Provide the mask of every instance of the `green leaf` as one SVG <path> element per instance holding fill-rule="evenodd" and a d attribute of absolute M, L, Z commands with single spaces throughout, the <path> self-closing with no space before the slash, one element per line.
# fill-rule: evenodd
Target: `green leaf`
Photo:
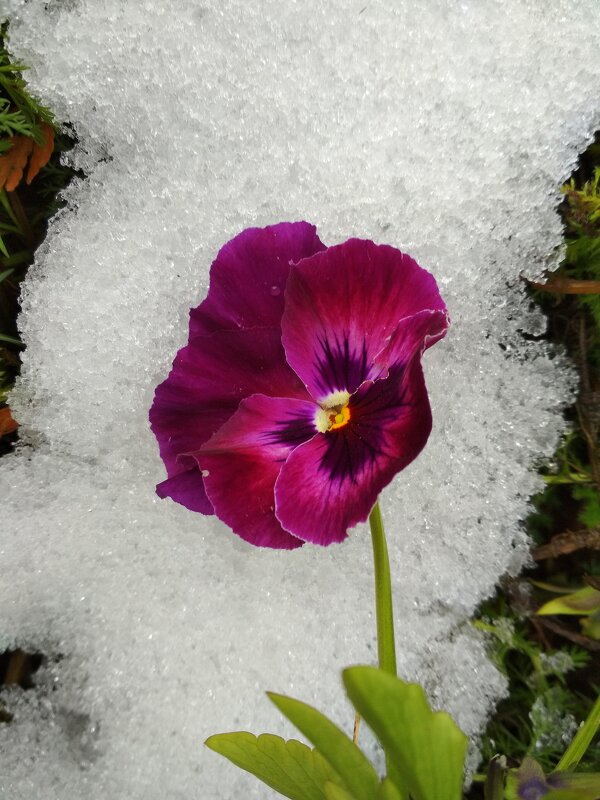
<path fill-rule="evenodd" d="M 408 683 L 376 668 L 359 666 L 346 669 L 343 674 L 346 690 L 355 707 L 380 740 L 386 752 L 396 764 L 413 800 L 460 800 L 467 739 L 447 713 L 432 711 L 421 686 Z"/>
<path fill-rule="evenodd" d="M 280 737 L 270 734 L 263 734 L 257 737 L 247 732 L 233 732 L 214 735 L 208 738 L 205 743 L 209 748 L 222 755 L 237 766 L 251 773 L 273 789 L 291 800 L 329 800 L 325 790 L 325 784 L 341 785 L 339 777 L 325 759 L 315 750 L 296 740 L 285 741 Z"/>
<path fill-rule="evenodd" d="M 484 786 L 484 800 L 502 800 L 504 795 L 505 777 L 507 771 L 506 758 L 500 755 L 496 755 L 489 761 L 488 770 Z"/>
<path fill-rule="evenodd" d="M 584 722 L 580 727 L 556 767 L 556 772 L 563 772 L 571 769 L 577 766 L 587 751 L 592 741 L 596 735 L 600 726 L 600 696 L 598 696 L 592 708 Z"/>
<path fill-rule="evenodd" d="M 537 580 L 529 579 L 529 583 L 534 586 L 543 590 L 551 592 L 555 594 L 567 595 L 572 593 L 572 588 L 557 585 Z"/>
<path fill-rule="evenodd" d="M 549 776 L 550 780 L 560 780 L 564 784 L 558 788 L 580 791 L 593 797 L 600 797 L 600 773 L 585 773 L 553 773 Z"/>
<path fill-rule="evenodd" d="M 535 614 L 539 615 L 567 614 L 572 615 L 589 615 L 600 609 L 600 592 L 592 587 L 586 586 L 580 590 L 570 594 L 555 598 L 542 606 Z"/>
<path fill-rule="evenodd" d="M 0 341 L 3 341 L 12 344 L 25 347 L 24 343 L 17 339 L 0 333 Z"/>
<path fill-rule="evenodd" d="M 586 527 L 593 528 L 600 526 L 600 496 L 596 487 L 584 486 L 575 486 L 572 491 L 573 497 L 583 503 L 577 517 Z M 600 257 L 600 239 L 593 239 L 599 254 Z"/>
<path fill-rule="evenodd" d="M 592 614 L 584 619 L 580 620 L 581 628 L 583 633 L 590 638 L 597 640 L 600 640 L 600 608 Z"/>
<path fill-rule="evenodd" d="M 2 272 L 0 272 L 0 283 L 8 277 L 14 272 L 14 269 L 9 269 L 5 270 Z M 0 237 L 0 247 L 2 243 Z"/>
<path fill-rule="evenodd" d="M 267 693 L 269 698 L 286 717 L 304 734 L 336 771 L 343 781 L 347 789 L 352 791 L 358 800 L 373 800 L 379 783 L 378 776 L 370 762 L 358 747 L 332 722 L 320 712 L 309 705 L 295 699 L 272 693 Z"/>
<path fill-rule="evenodd" d="M 12 254 L 4 258 L 4 267 L 14 267 L 31 261 L 32 253 L 28 250 L 22 250 Z"/>
<path fill-rule="evenodd" d="M 338 785 L 330 783 L 326 783 L 324 787 L 325 793 L 327 800 L 357 800 L 355 796 L 351 794 L 344 788 Z"/>
<path fill-rule="evenodd" d="M 404 800 L 404 799 L 399 790 L 391 780 L 385 777 L 379 787 L 379 791 L 377 796 L 377 800 Z"/>
<path fill-rule="evenodd" d="M 379 785 L 377 793 L 373 800 L 404 800 L 398 789 L 387 776 Z M 356 796 L 350 793 L 341 787 L 327 782 L 325 789 L 327 800 L 357 800 Z"/>

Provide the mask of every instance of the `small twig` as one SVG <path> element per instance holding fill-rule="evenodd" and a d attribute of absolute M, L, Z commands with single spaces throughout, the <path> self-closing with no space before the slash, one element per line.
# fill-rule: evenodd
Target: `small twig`
<path fill-rule="evenodd" d="M 585 649 L 593 651 L 600 651 L 600 642 L 583 635 L 574 632 L 569 629 L 558 624 L 547 617 L 539 617 L 540 624 L 557 634 L 577 644 Z"/>
<path fill-rule="evenodd" d="M 551 650 L 551 645 L 541 625 L 538 617 L 532 616 L 529 619 L 537 634 L 540 641 L 546 650 Z"/>
<path fill-rule="evenodd" d="M 21 683 L 25 674 L 27 658 L 27 654 L 22 649 L 16 649 L 11 655 L 4 679 L 4 684 L 9 685 L 17 685 Z"/>
<path fill-rule="evenodd" d="M 538 546 L 532 550 L 532 556 L 537 562 L 549 558 L 555 558 L 582 549 L 586 549 L 600 550 L 600 529 L 584 529 L 577 531 L 572 531 L 568 530 L 562 533 L 556 535 L 546 544 Z"/>
<path fill-rule="evenodd" d="M 358 742 L 359 729 L 361 717 L 357 711 L 355 717 L 354 723 L 353 738 L 353 742 L 356 746 Z"/>
<path fill-rule="evenodd" d="M 600 281 L 590 280 L 580 280 L 558 277 L 551 279 L 545 283 L 534 282 L 530 282 L 531 287 L 539 291 L 562 294 L 600 294 Z"/>
<path fill-rule="evenodd" d="M 584 583 L 594 589 L 600 592 L 600 579 L 594 576 L 590 575 L 584 575 Z"/>

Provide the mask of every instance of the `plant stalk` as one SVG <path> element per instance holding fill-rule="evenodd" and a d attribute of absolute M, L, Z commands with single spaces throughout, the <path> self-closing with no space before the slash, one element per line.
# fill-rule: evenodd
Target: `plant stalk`
<path fill-rule="evenodd" d="M 589 294 L 600 294 L 600 281 L 594 280 L 579 280 L 562 277 L 552 278 L 545 283 L 532 282 L 530 285 L 536 290 L 544 292 L 550 292 L 562 294 L 572 294 L 576 295 Z"/>
<path fill-rule="evenodd" d="M 373 551 L 375 587 L 377 638 L 379 668 L 395 676 L 397 672 L 391 583 L 389 559 L 385 534 L 380 508 L 377 502 L 373 508 L 369 517 Z M 408 800 L 408 792 L 397 766 L 393 761 L 388 753 L 386 753 L 386 770 L 388 778 L 394 783 L 402 800 Z"/>
<path fill-rule="evenodd" d="M 386 540 L 380 508 L 376 502 L 369 517 L 373 550 L 375 582 L 377 637 L 379 667 L 383 670 L 396 676 L 397 672 L 391 582 L 389 560 Z"/>
<path fill-rule="evenodd" d="M 557 765 L 554 771 L 566 771 L 571 770 L 576 767 L 588 748 L 600 725 L 600 696 L 599 696 L 585 721 L 578 731 Z"/>

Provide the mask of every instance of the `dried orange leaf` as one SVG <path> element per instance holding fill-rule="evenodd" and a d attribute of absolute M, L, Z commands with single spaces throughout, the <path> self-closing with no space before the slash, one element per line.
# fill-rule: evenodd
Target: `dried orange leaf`
<path fill-rule="evenodd" d="M 11 415 L 11 411 L 9 407 L 0 408 L 0 438 L 13 432 L 18 428 L 18 424 Z"/>
<path fill-rule="evenodd" d="M 30 184 L 32 180 L 38 173 L 48 162 L 52 154 L 54 147 L 54 131 L 51 125 L 44 123 L 41 126 L 44 139 L 44 145 L 39 145 L 34 143 L 33 149 L 30 160 L 25 183 Z"/>
<path fill-rule="evenodd" d="M 13 191 L 17 186 L 22 178 L 24 169 L 34 144 L 33 139 L 23 136 L 14 136 L 11 149 L 4 154 L 0 159 L 0 189 L 4 188 L 8 191 Z"/>

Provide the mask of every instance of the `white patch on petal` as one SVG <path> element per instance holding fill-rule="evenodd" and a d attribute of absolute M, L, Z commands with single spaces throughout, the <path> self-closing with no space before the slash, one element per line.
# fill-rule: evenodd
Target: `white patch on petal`
<path fill-rule="evenodd" d="M 316 428 L 318 432 L 325 433 L 328 431 L 331 426 L 329 418 L 331 412 L 322 408 L 318 408 L 315 415 L 314 422 Z"/>
<path fill-rule="evenodd" d="M 350 393 L 344 390 L 338 390 L 331 393 L 321 400 L 319 402 L 323 409 L 329 409 L 338 407 L 342 407 L 348 404 L 350 397 Z"/>

